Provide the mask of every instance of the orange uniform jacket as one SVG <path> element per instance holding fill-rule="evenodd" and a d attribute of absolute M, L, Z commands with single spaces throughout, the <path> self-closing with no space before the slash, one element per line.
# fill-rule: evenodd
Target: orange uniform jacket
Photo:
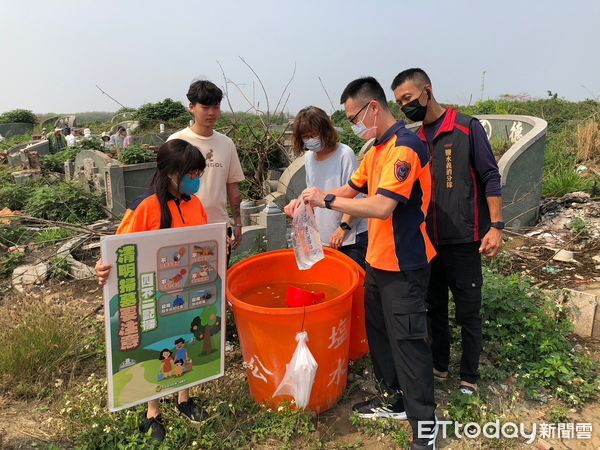
<path fill-rule="evenodd" d="M 384 134 L 365 155 L 359 167 L 348 183 L 352 188 L 369 196 L 380 194 L 398 201 L 396 208 L 388 219 L 369 219 L 368 231 L 369 241 L 366 260 L 373 268 L 390 271 L 416 270 L 427 266 L 436 253 L 426 232 L 425 220 L 431 196 L 431 181 L 429 155 L 426 147 L 416 135 L 405 128 L 404 122 L 399 121 Z"/>
<path fill-rule="evenodd" d="M 160 230 L 161 210 L 157 195 L 150 192 L 141 196 L 127 209 L 123 218 L 117 230 L 116 234 L 120 234 L 156 230 Z M 172 221 L 171 228 L 176 228 L 188 226 L 207 224 L 207 217 L 203 205 L 195 195 L 189 196 L 182 195 L 181 199 L 171 196 L 167 203 L 172 217 Z"/>

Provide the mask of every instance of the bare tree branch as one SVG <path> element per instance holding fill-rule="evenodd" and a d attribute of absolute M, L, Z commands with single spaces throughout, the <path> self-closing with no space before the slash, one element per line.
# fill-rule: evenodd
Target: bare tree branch
<path fill-rule="evenodd" d="M 330 103 L 332 109 L 330 111 L 330 115 L 334 113 L 332 112 L 335 112 L 335 107 L 324 85 L 320 76 L 318 78 L 321 85 Z"/>
<path fill-rule="evenodd" d="M 252 67 L 245 61 L 243 57 L 239 57 L 242 62 L 246 65 L 255 76 L 257 79 L 260 85 L 266 100 L 267 106 L 267 121 L 269 121 L 270 109 L 269 98 L 267 92 L 261 79 Z"/>
<path fill-rule="evenodd" d="M 218 60 L 216 61 L 220 68 L 222 73 L 225 84 L 224 88 L 225 90 L 225 96 L 230 110 L 235 123 L 237 124 L 237 117 L 233 108 L 229 97 L 228 80 L 226 76 L 225 72 L 220 62 Z"/>
<path fill-rule="evenodd" d="M 278 108 L 284 96 L 292 82 L 295 76 L 296 70 L 296 63 L 294 63 L 294 66 L 292 74 L 290 78 L 284 88 L 282 92 L 275 108 L 272 115 L 276 115 L 277 113 Z M 287 98 L 286 101 L 283 107 L 282 108 L 282 112 L 285 107 L 285 104 L 287 104 Z M 288 94 L 288 100 L 289 98 L 289 92 Z"/>

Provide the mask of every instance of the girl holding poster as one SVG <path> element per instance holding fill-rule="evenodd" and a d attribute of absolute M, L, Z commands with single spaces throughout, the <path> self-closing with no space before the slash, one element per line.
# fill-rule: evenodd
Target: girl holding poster
<path fill-rule="evenodd" d="M 183 140 L 175 139 L 164 143 L 157 153 L 157 170 L 152 181 L 151 190 L 141 196 L 128 208 L 116 233 L 120 234 L 207 224 L 207 217 L 203 205 L 195 194 L 199 189 L 201 176 L 206 166 L 205 158 L 197 148 Z M 150 432 L 151 437 L 160 442 L 164 440 L 166 432 L 160 413 L 159 399 L 148 401 L 148 407 L 140 429 L 143 434 Z M 201 418 L 201 411 L 189 395 L 189 388 L 178 392 L 177 408 L 181 415 L 193 422 L 198 422 Z M 105 285 L 112 266 L 103 264 L 100 259 L 96 264 L 95 271 L 100 285 Z"/>

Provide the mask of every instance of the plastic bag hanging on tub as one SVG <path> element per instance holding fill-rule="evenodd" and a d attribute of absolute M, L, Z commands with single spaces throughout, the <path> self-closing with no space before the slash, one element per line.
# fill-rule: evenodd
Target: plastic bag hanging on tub
<path fill-rule="evenodd" d="M 286 371 L 282 381 L 274 392 L 273 397 L 281 395 L 292 395 L 299 409 L 303 409 L 308 405 L 312 389 L 318 366 L 306 343 L 308 340 L 307 332 L 303 331 L 296 334 L 295 338 L 298 343 L 295 350 L 290 363 L 286 365 Z"/>
<path fill-rule="evenodd" d="M 310 205 L 306 204 L 299 197 L 299 204 L 293 213 L 292 228 L 292 243 L 297 264 L 300 270 L 305 270 L 309 269 L 316 263 L 324 258 L 323 248 L 313 211 Z"/>

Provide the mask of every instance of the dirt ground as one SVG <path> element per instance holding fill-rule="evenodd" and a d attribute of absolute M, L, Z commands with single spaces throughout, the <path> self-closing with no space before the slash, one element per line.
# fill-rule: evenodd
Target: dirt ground
<path fill-rule="evenodd" d="M 68 385 L 66 389 L 61 388 L 61 393 L 54 402 L 34 400 L 26 401 L 15 400 L 8 395 L 0 396 L 0 449 L 14 449 L 47 448 L 51 443 L 60 448 L 70 448 L 69 444 L 61 433 L 61 420 L 59 411 L 62 406 L 61 396 L 69 390 Z M 357 429 L 350 421 L 352 404 L 369 396 L 361 387 L 368 387 L 371 380 L 360 373 L 351 375 L 346 395 L 334 408 L 315 419 L 316 432 L 326 448 L 383 449 L 398 448 L 388 436 L 364 433 Z M 51 284 L 39 289 L 36 296 L 30 295 L 30 300 L 42 298 L 60 305 L 66 303 L 72 305 L 75 301 L 81 317 L 93 315 L 101 322 L 101 291 L 92 281 Z M 508 420 L 535 423 L 548 422 L 547 414 L 552 406 L 518 400 L 510 401 L 514 392 L 511 387 L 484 384 L 480 387 L 491 409 L 504 412 Z M 584 441 L 568 440 L 546 440 L 556 449 L 600 449 L 600 403 L 590 403 L 581 411 L 569 410 L 569 421 L 592 423 L 594 427 L 592 439 Z M 446 449 L 510 448 L 519 449 L 535 448 L 520 441 L 502 441 L 496 442 L 450 438 L 439 440 L 439 447 Z M 436 382 L 436 400 L 438 404 L 438 416 L 442 417 L 450 394 L 458 385 L 457 379 L 445 382 Z M 589 349 L 596 361 L 600 363 L 600 346 L 598 341 L 583 340 L 578 343 Z M 80 374 L 71 381 L 71 387 L 84 379 L 86 374 Z M 0 302 L 0 313 L 7 305 L 6 294 Z M 232 371 L 243 370 L 239 364 L 228 364 Z M 270 443 L 258 448 L 278 448 L 276 444 Z M 408 424 L 404 421 L 401 426 L 410 434 Z M 295 445 L 299 448 L 306 448 L 302 440 Z"/>

